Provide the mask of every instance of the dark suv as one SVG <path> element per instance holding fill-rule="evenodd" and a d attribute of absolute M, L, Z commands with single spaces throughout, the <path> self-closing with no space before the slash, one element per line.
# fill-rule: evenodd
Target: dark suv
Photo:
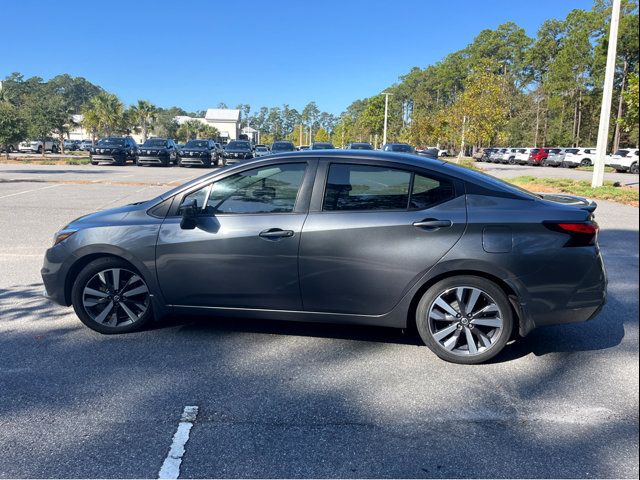
<path fill-rule="evenodd" d="M 318 150 L 335 149 L 334 145 L 328 142 L 315 142 L 311 144 L 310 150 Z"/>
<path fill-rule="evenodd" d="M 209 167 L 220 164 L 221 156 L 218 152 L 215 142 L 211 140 L 189 140 L 179 151 L 179 165 L 184 167 L 195 166 L 202 166 Z"/>
<path fill-rule="evenodd" d="M 233 140 L 226 145 L 224 155 L 226 162 L 230 164 L 235 163 L 242 160 L 249 159 L 253 158 L 253 152 L 250 141 L 244 140 Z"/>
<path fill-rule="evenodd" d="M 388 152 L 409 153 L 415 153 L 414 147 L 408 144 L 404 143 L 389 143 L 382 146 L 381 150 Z"/>
<path fill-rule="evenodd" d="M 271 149 L 271 153 L 273 154 L 278 153 L 291 152 L 296 150 L 296 149 L 293 143 L 288 141 L 276 141 L 272 144 Z"/>
<path fill-rule="evenodd" d="M 137 166 L 150 165 L 157 165 L 165 167 L 169 167 L 173 164 L 177 164 L 178 160 L 178 147 L 172 139 L 160 138 L 151 138 L 139 147 L 139 154 L 137 162 Z"/>
<path fill-rule="evenodd" d="M 125 165 L 127 161 L 131 161 L 135 163 L 137 159 L 138 151 L 137 145 L 132 137 L 108 137 L 102 139 L 97 142 L 96 146 L 90 149 L 90 160 L 92 165 L 97 165 L 102 162 L 118 165 Z"/>

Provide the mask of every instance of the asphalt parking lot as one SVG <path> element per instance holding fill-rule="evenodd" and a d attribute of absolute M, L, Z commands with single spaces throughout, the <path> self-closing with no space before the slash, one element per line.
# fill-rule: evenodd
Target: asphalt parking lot
<path fill-rule="evenodd" d="M 181 477 L 606 477 L 638 478 L 638 346 L 638 209 L 602 201 L 596 214 L 602 230 L 600 239 L 609 275 L 609 302 L 599 317 L 589 323 L 541 329 L 513 344 L 490 364 L 472 367 L 443 363 L 411 334 L 380 328 L 298 324 L 264 321 L 176 318 L 141 333 L 106 337 L 83 327 L 72 311 L 44 301 L 39 269 L 54 232 L 71 220 L 89 212 L 148 198 L 207 171 L 199 169 L 28 165 L 0 164 L 0 455 L 0 477 L 158 477 L 185 405 L 199 407 L 181 467 Z M 537 173 L 578 171 L 536 168 Z M 507 166 L 526 176 L 526 168 Z M 621 175 L 630 182 L 637 182 L 638 176 Z"/>

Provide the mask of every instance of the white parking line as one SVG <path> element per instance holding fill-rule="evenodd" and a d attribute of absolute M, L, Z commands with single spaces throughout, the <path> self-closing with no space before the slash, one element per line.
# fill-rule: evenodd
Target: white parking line
<path fill-rule="evenodd" d="M 158 475 L 158 479 L 178 479 L 180 472 L 180 467 L 185 451 L 185 446 L 189 438 L 190 431 L 196 418 L 198 411 L 198 406 L 185 406 L 177 429 L 173 437 L 173 440 L 168 454 L 163 463 Z"/>
<path fill-rule="evenodd" d="M 2 196 L 0 196 L 0 199 L 6 198 L 23 194 L 41 190 L 58 187 L 64 185 L 62 184 L 54 184 L 56 185 L 51 185 L 44 187 L 35 189 L 27 190 L 6 195 Z"/>

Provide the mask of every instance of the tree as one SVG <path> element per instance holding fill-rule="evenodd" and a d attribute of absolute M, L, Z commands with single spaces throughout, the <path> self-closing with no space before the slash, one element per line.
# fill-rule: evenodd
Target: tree
<path fill-rule="evenodd" d="M 51 134 L 58 131 L 58 129 L 64 129 L 68 118 L 67 112 L 65 109 L 63 100 L 58 96 L 45 97 L 36 100 L 32 99 L 28 109 L 29 113 L 28 120 L 29 123 L 28 128 L 29 135 L 33 138 L 42 141 L 43 145 L 41 152 L 43 159 L 45 155 L 45 150 L 44 146 L 47 139 Z"/>
<path fill-rule="evenodd" d="M 143 143 L 147 140 L 148 132 L 156 118 L 158 111 L 157 107 L 147 100 L 138 100 L 137 104 L 131 107 L 132 116 L 141 129 Z"/>
<path fill-rule="evenodd" d="M 202 123 L 197 133 L 197 138 L 204 139 L 216 139 L 219 137 L 220 133 L 218 129 L 212 126 L 207 124 Z"/>
<path fill-rule="evenodd" d="M 329 134 L 327 132 L 324 128 L 320 127 L 315 133 L 315 141 L 318 142 L 329 142 L 330 140 Z"/>
<path fill-rule="evenodd" d="M 621 127 L 629 134 L 629 142 L 634 144 L 637 148 L 639 140 L 639 101 L 639 80 L 638 73 L 634 73 L 629 76 L 627 88 L 623 94 L 625 103 L 627 104 L 627 110 L 620 120 Z"/>
<path fill-rule="evenodd" d="M 187 120 L 178 127 L 176 134 L 177 138 L 181 141 L 186 142 L 190 140 L 194 139 L 198 137 L 198 133 L 203 129 L 204 124 L 198 120 Z"/>
<path fill-rule="evenodd" d="M 9 157 L 9 145 L 12 145 L 24 139 L 27 134 L 27 124 L 25 120 L 21 115 L 18 109 L 9 103 L 4 101 L 0 101 L 0 147 L 4 147 L 7 160 Z"/>
<path fill-rule="evenodd" d="M 106 92 L 102 92 L 91 99 L 88 103 L 85 113 L 89 113 L 90 117 L 97 122 L 96 129 L 97 133 L 109 136 L 116 130 L 123 127 L 124 113 L 124 106 L 116 95 Z"/>

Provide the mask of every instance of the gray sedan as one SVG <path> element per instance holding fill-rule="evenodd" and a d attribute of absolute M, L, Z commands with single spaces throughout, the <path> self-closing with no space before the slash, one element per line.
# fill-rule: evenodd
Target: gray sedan
<path fill-rule="evenodd" d="M 438 161 L 407 154 L 342 150 L 276 154 L 222 168 L 148 201 L 96 213 L 75 220 L 56 234 L 54 244 L 46 253 L 42 274 L 48 297 L 60 304 L 73 306 L 82 323 L 101 333 L 126 333 L 169 314 L 207 313 L 215 316 L 372 325 L 400 328 L 416 327 L 422 341 L 440 357 L 451 362 L 470 364 L 486 361 L 499 353 L 514 336 L 526 336 L 534 327 L 585 321 L 597 315 L 606 298 L 606 277 L 597 240 L 598 228 L 593 216 L 596 205 L 577 197 L 531 194 L 483 174 Z"/>

